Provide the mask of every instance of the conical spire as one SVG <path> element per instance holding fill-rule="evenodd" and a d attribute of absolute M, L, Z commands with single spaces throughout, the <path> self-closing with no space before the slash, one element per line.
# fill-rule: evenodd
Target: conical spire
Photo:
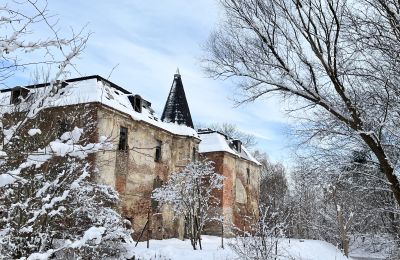
<path fill-rule="evenodd" d="M 177 73 L 174 75 L 174 79 L 171 87 L 170 92 L 163 111 L 162 115 L 161 120 L 165 122 L 171 122 L 181 124 L 194 128 L 189 108 L 183 86 L 180 73 L 179 75 L 179 69 L 177 69 Z"/>

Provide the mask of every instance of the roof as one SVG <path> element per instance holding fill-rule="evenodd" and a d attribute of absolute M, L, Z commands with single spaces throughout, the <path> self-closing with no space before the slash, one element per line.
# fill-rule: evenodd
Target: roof
<path fill-rule="evenodd" d="M 170 92 L 163 111 L 161 119 L 162 121 L 176 123 L 180 125 L 185 125 L 189 127 L 194 128 L 190 112 L 182 82 L 181 75 L 178 73 L 174 75 L 174 79 L 171 87 Z"/>
<path fill-rule="evenodd" d="M 206 130 L 198 130 L 198 134 L 201 140 L 199 147 L 199 153 L 220 152 L 226 152 L 252 162 L 258 165 L 261 165 L 261 163 L 257 161 L 245 147 L 241 144 L 241 149 L 235 149 L 234 142 L 238 140 L 232 139 L 225 135 L 217 131 L 208 129 Z"/>
<path fill-rule="evenodd" d="M 131 101 L 132 97 L 137 96 L 117 85 L 97 75 L 91 76 L 69 79 L 62 82 L 52 95 L 47 98 L 44 103 L 44 107 L 56 107 L 79 104 L 92 103 L 100 103 L 126 114 L 130 116 L 133 120 L 142 121 L 177 135 L 190 136 L 198 137 L 195 130 L 186 126 L 173 123 L 163 122 L 158 119 L 151 107 L 151 103 L 142 99 L 142 109 L 141 113 L 134 110 Z M 39 95 L 49 91 L 51 83 L 43 83 L 41 84 L 32 85 L 21 87 L 30 90 L 29 95 L 25 100 L 34 100 L 35 95 Z M 10 101 L 12 92 L 15 88 L 5 89 L 0 91 L 0 105 L 2 105 L 2 109 L 12 111 L 14 105 L 10 105 Z M 21 110 L 26 109 L 32 105 L 32 102 L 28 103 L 20 103 Z"/>

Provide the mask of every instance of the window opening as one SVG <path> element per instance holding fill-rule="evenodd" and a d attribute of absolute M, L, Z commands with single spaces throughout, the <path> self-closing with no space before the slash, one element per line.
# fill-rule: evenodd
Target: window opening
<path fill-rule="evenodd" d="M 192 161 L 196 161 L 196 147 L 193 147 L 192 150 Z"/>
<path fill-rule="evenodd" d="M 142 100 L 140 96 L 136 95 L 133 98 L 133 107 L 136 112 L 141 113 L 142 111 Z"/>
<path fill-rule="evenodd" d="M 160 162 L 161 160 L 161 152 L 162 142 L 159 140 L 157 140 L 157 142 L 155 150 L 155 162 Z"/>
<path fill-rule="evenodd" d="M 120 127 L 119 144 L 118 149 L 120 150 L 124 150 L 124 151 L 128 150 L 128 145 L 127 141 L 128 135 L 128 129 L 125 127 Z"/>
<path fill-rule="evenodd" d="M 233 140 L 232 143 L 234 148 L 237 152 L 241 153 L 241 141 L 239 140 Z"/>
<path fill-rule="evenodd" d="M 11 101 L 10 99 L 11 104 L 18 104 L 20 103 L 22 99 L 24 99 L 28 96 L 29 90 L 27 89 L 21 88 L 19 87 L 15 89 L 11 92 Z"/>

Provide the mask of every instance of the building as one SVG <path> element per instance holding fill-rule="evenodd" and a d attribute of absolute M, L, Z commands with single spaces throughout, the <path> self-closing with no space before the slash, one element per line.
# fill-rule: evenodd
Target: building
<path fill-rule="evenodd" d="M 201 140 L 199 147 L 199 151 L 200 155 L 213 161 L 217 171 L 224 176 L 223 187 L 218 196 L 221 202 L 222 215 L 224 219 L 224 230 L 227 235 L 231 235 L 236 230 L 250 230 L 251 226 L 258 217 L 260 177 L 260 164 L 242 144 L 240 140 L 234 140 L 219 132 L 208 129 L 199 129 L 198 133 Z M 209 227 L 207 231 L 212 234 L 221 234 L 217 224 Z"/>
<path fill-rule="evenodd" d="M 4 117 L 23 111 L 43 93 L 47 93 L 49 97 L 40 105 L 41 109 L 37 112 L 39 120 L 34 126 L 47 134 L 48 138 L 54 138 L 75 126 L 84 128 L 87 140 L 95 142 L 104 137 L 112 141 L 114 149 L 99 152 L 88 158 L 96 166 L 92 168 L 94 181 L 112 186 L 119 192 L 121 199 L 120 209 L 123 216 L 131 222 L 137 238 L 145 228 L 151 238 L 160 239 L 170 237 L 182 237 L 184 233 L 183 221 L 176 221 L 167 206 L 160 209 L 151 198 L 152 191 L 167 181 L 170 174 L 182 168 L 190 161 L 200 157 L 214 160 L 217 171 L 225 176 L 223 189 L 218 195 L 221 199 L 221 212 L 224 216 L 225 233 L 232 234 L 231 223 L 241 229 L 249 225 L 258 215 L 258 204 L 260 165 L 241 144 L 240 140 L 232 140 L 220 133 L 208 129 L 195 132 L 181 77 L 178 72 L 174 77 L 170 92 L 160 119 L 155 115 L 150 102 L 97 75 L 71 79 L 52 85 L 47 83 L 2 90 L 0 103 L 9 108 Z M 222 226 L 215 224 L 206 228 L 209 233 L 219 234 Z M 8 127 L 4 123 L 1 127 Z M 39 138 L 36 143 L 41 144 Z"/>

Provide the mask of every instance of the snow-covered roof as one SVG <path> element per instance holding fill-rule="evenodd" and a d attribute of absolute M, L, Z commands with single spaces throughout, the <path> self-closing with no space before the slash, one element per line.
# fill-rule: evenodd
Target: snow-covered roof
<path fill-rule="evenodd" d="M 242 144 L 239 149 L 235 149 L 234 144 L 235 140 L 232 139 L 219 132 L 207 129 L 208 130 L 198 130 L 198 134 L 201 140 L 199 147 L 199 153 L 218 152 L 226 152 L 232 154 L 249 161 L 256 163 L 257 165 L 261 165 Z"/>
<path fill-rule="evenodd" d="M 142 105 L 141 112 L 135 111 L 131 102 L 135 95 L 113 83 L 99 76 L 95 75 L 86 77 L 78 78 L 67 80 L 59 84 L 59 88 L 56 90 L 55 94 L 46 98 L 44 107 L 57 107 L 71 105 L 90 103 L 100 103 L 126 114 L 136 121 L 142 121 L 177 135 L 199 137 L 193 128 L 180 124 L 163 122 L 158 119 L 151 107 L 151 103 L 142 98 Z M 49 88 L 50 84 L 46 83 L 23 87 L 21 89 L 29 90 L 29 94 L 25 100 L 29 103 L 30 95 L 35 96 L 45 92 L 45 88 Z M 0 105 L 2 105 L 2 109 L 7 109 L 7 107 L 11 110 L 14 105 L 10 105 L 10 102 L 13 88 L 0 91 Z M 20 104 L 21 107 L 25 104 Z"/>

